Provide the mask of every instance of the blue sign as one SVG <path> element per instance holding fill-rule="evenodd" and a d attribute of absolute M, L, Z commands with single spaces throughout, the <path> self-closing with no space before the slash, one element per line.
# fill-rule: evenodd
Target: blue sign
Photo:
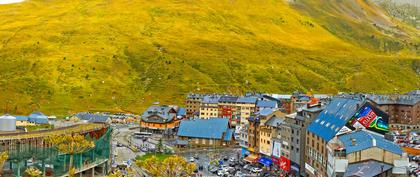
<path fill-rule="evenodd" d="M 260 163 L 266 166 L 269 166 L 273 163 L 271 159 L 265 157 L 261 157 L 258 161 Z"/>

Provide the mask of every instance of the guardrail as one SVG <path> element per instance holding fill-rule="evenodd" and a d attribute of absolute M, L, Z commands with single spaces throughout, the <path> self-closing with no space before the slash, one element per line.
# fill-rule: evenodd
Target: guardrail
<path fill-rule="evenodd" d="M 75 133 L 84 133 L 97 130 L 104 128 L 108 127 L 107 126 L 106 124 L 96 123 L 90 123 L 86 124 L 79 124 L 66 127 L 62 127 L 55 129 L 48 130 L 44 130 L 29 132 L 22 132 L 8 133 L 0 134 L 0 140 L 6 140 L 21 139 L 34 138 L 45 137 L 53 135 L 59 135 Z"/>

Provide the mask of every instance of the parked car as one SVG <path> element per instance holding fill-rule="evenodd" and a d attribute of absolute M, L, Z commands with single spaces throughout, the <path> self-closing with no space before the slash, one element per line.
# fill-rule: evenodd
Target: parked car
<path fill-rule="evenodd" d="M 209 173 L 210 172 L 214 174 L 217 173 L 219 169 L 218 168 L 213 166 L 214 167 L 210 167 L 209 169 Z"/>
<path fill-rule="evenodd" d="M 227 171 L 223 170 L 218 170 L 217 175 L 220 176 L 228 175 L 229 173 Z"/>
<path fill-rule="evenodd" d="M 189 160 L 189 162 L 194 162 L 195 161 L 194 157 L 190 157 Z"/>
<path fill-rule="evenodd" d="M 235 162 L 237 160 L 233 157 L 230 157 L 229 160 L 229 162 Z"/>
<path fill-rule="evenodd" d="M 258 173 L 262 172 L 262 169 L 257 167 L 255 167 L 250 170 L 254 173 Z"/>
<path fill-rule="evenodd" d="M 223 159 L 224 161 L 228 161 L 228 156 L 224 156 Z"/>
<path fill-rule="evenodd" d="M 245 170 L 251 171 L 253 168 L 251 165 L 247 164 L 243 167 Z"/>
<path fill-rule="evenodd" d="M 240 171 L 238 171 L 235 173 L 235 177 L 244 177 L 248 175 Z"/>

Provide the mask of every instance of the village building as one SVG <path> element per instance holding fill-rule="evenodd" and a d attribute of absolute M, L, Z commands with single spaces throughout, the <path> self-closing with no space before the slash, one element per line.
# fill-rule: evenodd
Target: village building
<path fill-rule="evenodd" d="M 19 127 L 31 126 L 36 125 L 34 122 L 29 122 L 29 118 L 30 117 L 26 116 L 18 115 L 20 116 L 15 116 L 16 120 L 16 126 Z"/>
<path fill-rule="evenodd" d="M 237 104 L 238 96 L 226 95 L 222 95 L 224 96 L 221 96 L 218 102 L 218 117 L 223 118 L 228 118 L 229 120 L 229 125 L 233 127 L 237 125 L 238 121 L 238 114 L 236 113 L 237 107 L 236 102 Z"/>
<path fill-rule="evenodd" d="M 367 130 L 357 130 L 337 136 L 327 144 L 327 172 L 328 176 L 353 176 L 357 171 L 355 167 L 367 166 L 367 164 L 371 165 L 364 175 L 371 176 L 388 176 L 407 175 L 406 170 L 402 171 L 398 169 L 391 169 L 395 166 L 399 168 L 398 164 L 402 161 L 406 161 L 407 163 L 405 167 L 408 168 L 408 159 L 398 145 L 392 142 L 387 140 L 382 136 Z M 378 168 L 374 168 L 382 165 L 384 169 Z M 366 175 L 371 174 L 373 175 Z"/>
<path fill-rule="evenodd" d="M 36 124 L 49 124 L 48 116 L 47 116 L 40 112 L 35 112 L 31 113 L 28 117 L 28 121 L 31 123 Z"/>
<path fill-rule="evenodd" d="M 218 147 L 231 146 L 235 144 L 233 135 L 234 129 L 230 128 L 229 123 L 229 119 L 225 118 L 213 118 L 209 119 L 200 119 L 182 120 L 180 124 L 179 129 L 177 133 L 178 141 L 183 142 L 187 142 L 189 146 L 206 147 Z"/>
<path fill-rule="evenodd" d="M 140 122 L 140 127 L 142 130 L 151 132 L 168 133 L 172 132 L 175 129 L 179 127 L 180 119 L 177 118 L 177 113 L 178 107 L 176 106 L 169 106 L 165 105 L 163 106 L 156 105 L 152 105 L 141 115 Z"/>
<path fill-rule="evenodd" d="M 257 97 L 253 97 L 251 96 L 249 97 L 242 96 L 238 98 L 237 103 L 237 110 L 239 117 L 240 125 L 248 124 L 248 118 L 252 115 L 254 114 L 257 100 Z"/>
<path fill-rule="evenodd" d="M 206 95 L 204 96 L 199 109 L 199 118 L 204 119 L 206 119 L 218 117 L 219 112 L 218 105 L 219 100 L 221 96 L 219 95 Z"/>
<path fill-rule="evenodd" d="M 318 116 L 308 127 L 306 134 L 305 171 L 308 176 L 332 176 L 338 171 L 343 168 L 343 163 L 336 163 L 340 166 L 335 166 L 334 158 L 339 157 L 349 160 L 348 164 L 361 162 L 367 160 L 373 160 L 392 165 L 392 167 L 395 160 L 402 160 L 403 158 L 401 149 L 391 141 L 385 140 L 384 136 L 389 130 L 388 119 L 388 115 L 370 103 L 359 95 L 342 95 L 342 96 L 334 98 Z"/>
<path fill-rule="evenodd" d="M 260 137 L 261 133 L 260 133 L 262 125 L 265 125 L 266 122 L 273 117 L 281 117 L 285 115 L 285 114 L 281 112 L 277 109 L 263 109 L 257 112 L 256 112 L 254 116 L 252 116 L 248 119 L 249 123 L 250 124 L 246 125 L 248 128 L 248 146 L 245 150 L 243 147 L 242 152 L 244 154 L 250 154 L 244 159 L 247 161 L 251 162 L 255 162 L 257 161 L 260 155 L 261 139 Z M 268 134 L 268 132 L 264 127 L 263 139 L 265 140 L 265 144 L 271 143 L 271 142 L 272 133 Z"/>
<path fill-rule="evenodd" d="M 387 113 L 390 117 L 389 121 L 391 129 L 397 130 L 414 129 L 420 129 L 420 95 L 416 95 L 414 91 L 408 94 L 404 95 L 396 94 L 387 95 L 369 94 L 366 95 L 366 98 L 376 106 L 383 111 Z"/>
<path fill-rule="evenodd" d="M 200 108 L 201 103 L 205 95 L 206 94 L 189 93 L 187 96 L 185 103 L 186 107 L 186 116 L 189 117 L 197 117 L 199 116 Z"/>

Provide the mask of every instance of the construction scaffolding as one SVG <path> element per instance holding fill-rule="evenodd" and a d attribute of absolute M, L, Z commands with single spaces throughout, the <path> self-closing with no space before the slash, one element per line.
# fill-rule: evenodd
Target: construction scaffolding
<path fill-rule="evenodd" d="M 9 158 L 4 166 L 3 176 L 13 176 L 20 177 L 25 175 L 25 170 L 29 167 L 35 167 L 39 169 L 43 172 L 43 176 L 63 176 L 67 175 L 69 170 L 70 156 L 69 154 L 62 154 L 55 148 L 45 142 L 43 138 L 38 138 L 36 139 L 28 139 L 25 141 L 21 140 L 20 143 L 14 143 L 12 147 L 10 146 L 6 149 L 0 149 L 1 150 L 9 150 Z M 86 138 L 94 141 L 95 147 L 83 153 L 74 155 L 73 162 L 73 166 L 77 172 L 80 172 L 100 164 L 105 164 L 103 171 L 108 171 L 109 167 L 107 162 L 109 161 L 111 149 L 111 136 L 112 128 L 109 127 L 91 132 L 85 134 Z"/>

